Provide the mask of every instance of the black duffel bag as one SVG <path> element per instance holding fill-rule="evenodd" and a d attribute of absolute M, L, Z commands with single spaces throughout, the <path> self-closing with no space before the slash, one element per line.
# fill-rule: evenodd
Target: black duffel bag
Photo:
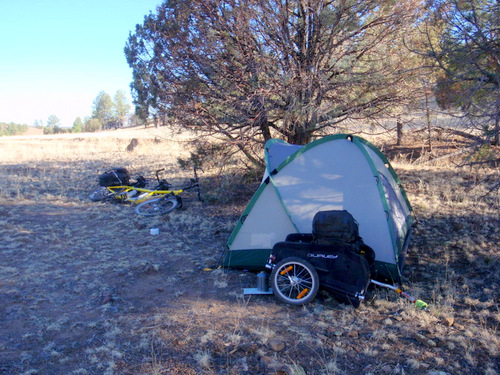
<path fill-rule="evenodd" d="M 128 172 L 125 168 L 116 168 L 105 172 L 99 176 L 99 184 L 102 186 L 125 186 L 130 184 L 130 176 Z"/>
<path fill-rule="evenodd" d="M 341 242 L 354 243 L 360 240 L 358 224 L 351 214 L 345 210 L 332 210 L 330 211 L 323 211 L 317 212 L 313 219 L 313 235 L 316 242 L 320 244 L 328 244 L 334 242 Z"/>

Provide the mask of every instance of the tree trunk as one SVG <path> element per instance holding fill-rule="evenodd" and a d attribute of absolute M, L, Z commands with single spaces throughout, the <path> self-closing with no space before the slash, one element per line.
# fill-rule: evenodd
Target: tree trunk
<path fill-rule="evenodd" d="M 404 135 L 403 130 L 403 124 L 401 120 L 402 119 L 397 119 L 397 146 L 401 146 L 402 144 L 403 139 Z"/>
<path fill-rule="evenodd" d="M 432 152 L 432 146 L 431 127 L 430 114 L 429 105 L 429 101 L 428 103 L 429 96 L 427 92 L 425 95 L 426 119 L 427 125 L 428 134 L 428 136 L 429 152 L 433 153 Z"/>
<path fill-rule="evenodd" d="M 296 128 L 287 135 L 287 142 L 291 144 L 300 145 L 304 145 L 308 144 L 311 140 L 311 136 L 310 135 L 307 131 L 307 127 L 305 126 L 299 126 L 301 125 L 294 127 Z"/>

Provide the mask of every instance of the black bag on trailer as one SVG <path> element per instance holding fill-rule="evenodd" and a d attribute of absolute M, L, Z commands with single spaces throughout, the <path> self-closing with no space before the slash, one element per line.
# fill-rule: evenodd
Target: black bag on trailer
<path fill-rule="evenodd" d="M 360 240 L 358 224 L 350 213 L 345 210 L 333 210 L 329 211 L 321 211 L 316 213 L 313 219 L 313 236 L 316 243 L 321 244 L 329 244 L 339 242 L 355 243 Z"/>
<path fill-rule="evenodd" d="M 125 168 L 116 168 L 105 172 L 99 176 L 99 184 L 102 186 L 115 186 L 130 185 L 130 176 L 128 172 Z"/>

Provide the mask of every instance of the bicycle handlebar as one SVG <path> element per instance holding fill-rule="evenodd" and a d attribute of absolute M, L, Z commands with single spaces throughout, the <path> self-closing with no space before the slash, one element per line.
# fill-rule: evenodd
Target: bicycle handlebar
<path fill-rule="evenodd" d="M 155 174 L 156 174 L 157 181 L 160 182 L 159 173 L 160 172 L 165 170 L 165 168 L 164 168 L 157 170 Z"/>
<path fill-rule="evenodd" d="M 194 178 L 190 179 L 190 185 L 187 186 L 180 189 L 181 190 L 188 190 L 193 188 L 197 188 L 197 192 L 198 198 L 201 202 L 201 193 L 199 183 L 199 179 L 197 173 L 197 168 L 193 167 L 194 174 Z M 168 181 L 164 179 L 160 179 L 159 174 L 159 172 L 161 172 L 165 170 L 165 168 L 164 168 L 157 170 L 155 174 L 158 182 L 158 186 L 157 189 L 162 190 L 168 190 L 171 186 L 171 185 Z"/>

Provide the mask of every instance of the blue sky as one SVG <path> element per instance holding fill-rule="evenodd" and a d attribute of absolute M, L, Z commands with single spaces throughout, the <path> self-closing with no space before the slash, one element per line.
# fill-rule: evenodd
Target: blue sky
<path fill-rule="evenodd" d="M 101 90 L 113 97 L 117 90 L 123 90 L 129 96 L 132 72 L 126 61 L 123 50 L 130 32 L 135 30 L 135 25 L 143 22 L 144 16 L 155 10 L 162 0 L 0 0 L 0 122 L 11 122 L 30 125 L 40 119 L 45 125 L 49 116 L 55 114 L 61 121 L 62 126 L 71 127 L 77 116 L 83 118 L 91 114 L 93 102 Z"/>

